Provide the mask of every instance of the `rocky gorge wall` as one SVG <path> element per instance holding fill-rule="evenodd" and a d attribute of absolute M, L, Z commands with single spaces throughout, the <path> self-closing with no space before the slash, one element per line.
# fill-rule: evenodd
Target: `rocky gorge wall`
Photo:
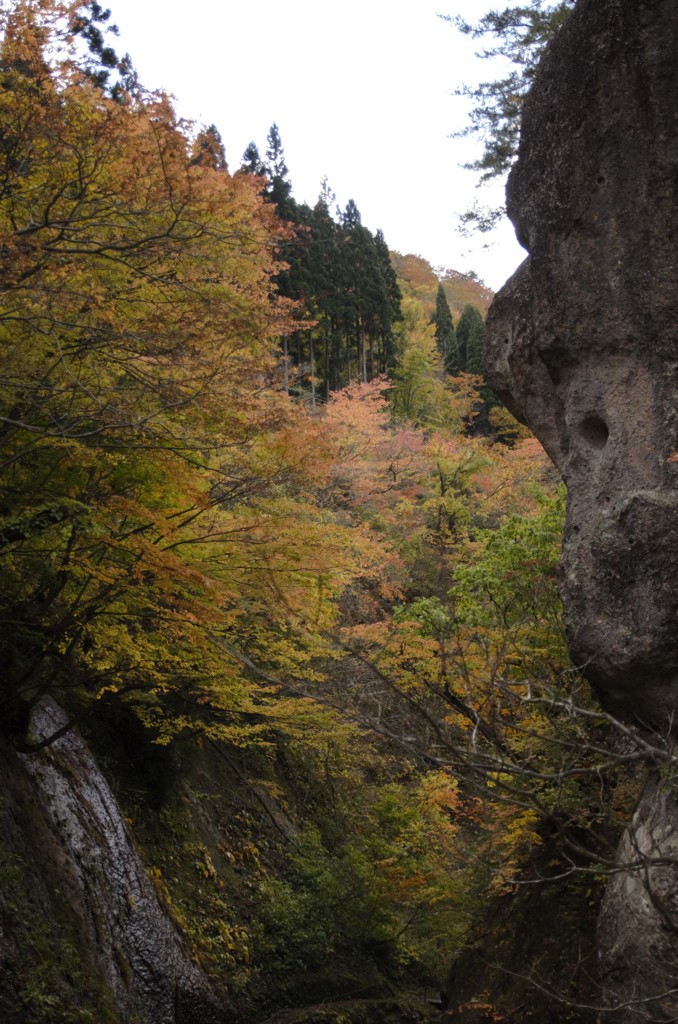
<path fill-rule="evenodd" d="M 119 806 L 109 786 L 78 733 L 71 731 L 38 754 L 20 755 L 4 741 L 0 750 L 0 880 L 3 889 L 0 904 L 0 1017 L 9 1024 L 37 1020 L 95 1021 L 99 1024 L 219 1024 L 229 1017 L 163 909 L 137 852 Z M 67 722 L 67 716 L 52 700 L 43 700 L 34 714 L 31 727 L 34 741 L 53 734 Z M 72 1016 L 62 1016 L 68 1006 Z"/>
<path fill-rule="evenodd" d="M 508 211 L 528 258 L 496 297 L 488 318 L 487 368 L 490 380 L 506 404 L 539 437 L 567 484 L 568 496 L 561 585 L 571 659 L 589 679 L 606 709 L 622 721 L 661 735 L 670 746 L 678 700 L 678 441 L 678 305 L 676 231 L 678 224 L 678 5 L 672 0 L 582 0 L 546 54 L 525 107 L 518 162 L 511 174 L 507 191 Z M 599 929 L 601 967 L 611 1019 L 619 1023 L 676 1020 L 678 1011 L 678 865 L 678 806 L 669 772 L 651 776 L 619 855 L 620 870 L 609 883 Z"/>

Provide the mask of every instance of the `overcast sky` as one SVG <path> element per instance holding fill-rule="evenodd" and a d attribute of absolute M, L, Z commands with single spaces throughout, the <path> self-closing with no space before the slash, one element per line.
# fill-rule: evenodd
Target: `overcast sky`
<path fill-rule="evenodd" d="M 473 20 L 492 5 L 473 0 L 213 0 L 107 0 L 119 29 L 118 52 L 129 51 L 144 85 L 172 92 L 181 115 L 206 125 L 214 122 L 222 136 L 231 170 L 236 170 L 248 143 L 255 140 L 263 157 L 269 125 L 278 123 L 295 198 L 314 205 L 325 174 L 342 209 L 352 197 L 371 231 L 381 228 L 390 248 L 422 255 L 434 265 L 478 273 L 490 287 L 498 288 L 524 257 L 508 224 L 493 236 L 489 249 L 487 237 L 466 240 L 457 233 L 457 215 L 486 192 L 475 190 L 476 176 L 458 166 L 478 153 L 467 141 L 448 138 L 466 123 L 467 102 L 453 95 L 456 87 L 492 76 L 488 63 L 474 59 L 474 44 L 437 15 L 458 13 Z"/>

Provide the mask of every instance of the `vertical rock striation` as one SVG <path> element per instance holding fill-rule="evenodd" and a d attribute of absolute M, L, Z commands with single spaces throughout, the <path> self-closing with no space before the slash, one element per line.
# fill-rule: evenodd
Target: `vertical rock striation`
<path fill-rule="evenodd" d="M 222 1024 L 227 1018 L 202 970 L 195 964 L 163 910 L 136 851 L 118 805 L 108 785 L 79 736 L 73 730 L 36 755 L 19 755 L 54 834 L 54 848 L 63 862 L 60 871 L 70 877 L 71 897 L 83 918 L 90 948 L 111 991 L 122 1020 L 133 1020 L 145 1024 Z M 36 708 L 31 727 L 36 740 L 54 734 L 68 719 L 56 703 L 46 699 Z"/>
<path fill-rule="evenodd" d="M 508 209 L 528 258 L 496 297 L 488 318 L 487 370 L 493 385 L 511 410 L 539 436 L 569 487 L 561 585 L 571 657 L 592 682 L 604 706 L 620 718 L 657 729 L 671 730 L 678 708 L 678 247 L 678 4 L 673 0 L 580 0 L 567 24 L 546 53 L 525 109 L 519 157 L 507 189 Z M 678 961 L 678 843 L 678 807 L 672 792 L 652 779 L 620 854 L 623 862 L 643 860 L 644 868 L 619 874 L 610 885 L 601 921 L 603 972 L 620 1006 L 613 1020 L 677 1020 Z M 668 860 L 654 880 L 648 857 Z"/>

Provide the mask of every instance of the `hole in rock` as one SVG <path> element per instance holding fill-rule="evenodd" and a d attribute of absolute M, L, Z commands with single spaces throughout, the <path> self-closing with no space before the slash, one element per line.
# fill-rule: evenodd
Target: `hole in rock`
<path fill-rule="evenodd" d="M 609 436 L 609 430 L 603 419 L 597 416 L 593 415 L 586 417 L 581 423 L 579 429 L 580 437 L 591 447 L 597 449 L 602 449 L 607 443 Z"/>
<path fill-rule="evenodd" d="M 599 175 L 597 178 L 597 183 L 601 185 L 606 183 L 606 177 L 603 175 Z"/>

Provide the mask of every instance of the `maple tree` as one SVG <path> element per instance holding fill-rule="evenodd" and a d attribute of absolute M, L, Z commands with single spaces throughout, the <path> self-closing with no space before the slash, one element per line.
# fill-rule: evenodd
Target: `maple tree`
<path fill-rule="evenodd" d="M 6 583 L 3 598 L 6 720 L 20 735 L 33 703 L 49 692 L 67 700 L 77 718 L 93 700 L 128 700 L 161 737 L 211 715 L 212 727 L 257 734 L 264 714 L 242 663 L 217 638 L 222 635 L 265 648 L 273 665 L 307 662 L 311 655 L 283 638 L 288 611 L 319 620 L 351 571 L 354 538 L 337 527 L 334 545 L 319 545 L 325 522 L 300 482 L 312 478 L 318 452 L 288 447 L 293 411 L 278 382 L 274 340 L 295 328 L 291 304 L 271 292 L 283 227 L 249 175 L 229 175 L 220 156 L 203 158 L 214 132 L 194 142 L 162 93 L 114 101 L 80 66 L 71 45 L 70 22 L 80 8 L 26 2 L 8 14 L 0 57 L 4 78 L 0 118 L 7 143 L 2 153 L 0 215 L 3 254 L 0 353 L 2 368 L 2 553 Z"/>
<path fill-rule="evenodd" d="M 337 685 L 324 684 L 334 701 L 401 752 L 442 773 L 458 790 L 454 857 L 471 865 L 455 898 L 457 912 L 464 914 L 462 947 L 474 927 L 482 928 L 487 906 L 514 893 L 517 880 L 529 878 L 540 856 L 550 865 L 545 874 L 600 871 L 600 862 L 612 864 L 614 845 L 619 832 L 619 807 L 613 794 L 633 791 L 633 773 L 588 732 L 597 712 L 586 685 L 568 663 L 555 583 L 563 515 L 563 495 L 555 493 L 544 454 L 534 439 L 517 440 L 510 446 L 460 432 L 459 420 L 449 419 L 425 434 L 412 425 L 388 425 L 385 383 L 374 382 L 335 396 L 327 414 L 341 454 L 334 500 L 379 531 L 388 543 L 398 589 L 386 602 L 371 591 L 353 592 L 345 607 L 338 641 L 348 652 L 348 667 L 337 669 Z M 372 885 L 397 887 L 400 874 L 390 870 Z M 446 921 L 449 949 L 456 948 L 453 927 Z"/>

